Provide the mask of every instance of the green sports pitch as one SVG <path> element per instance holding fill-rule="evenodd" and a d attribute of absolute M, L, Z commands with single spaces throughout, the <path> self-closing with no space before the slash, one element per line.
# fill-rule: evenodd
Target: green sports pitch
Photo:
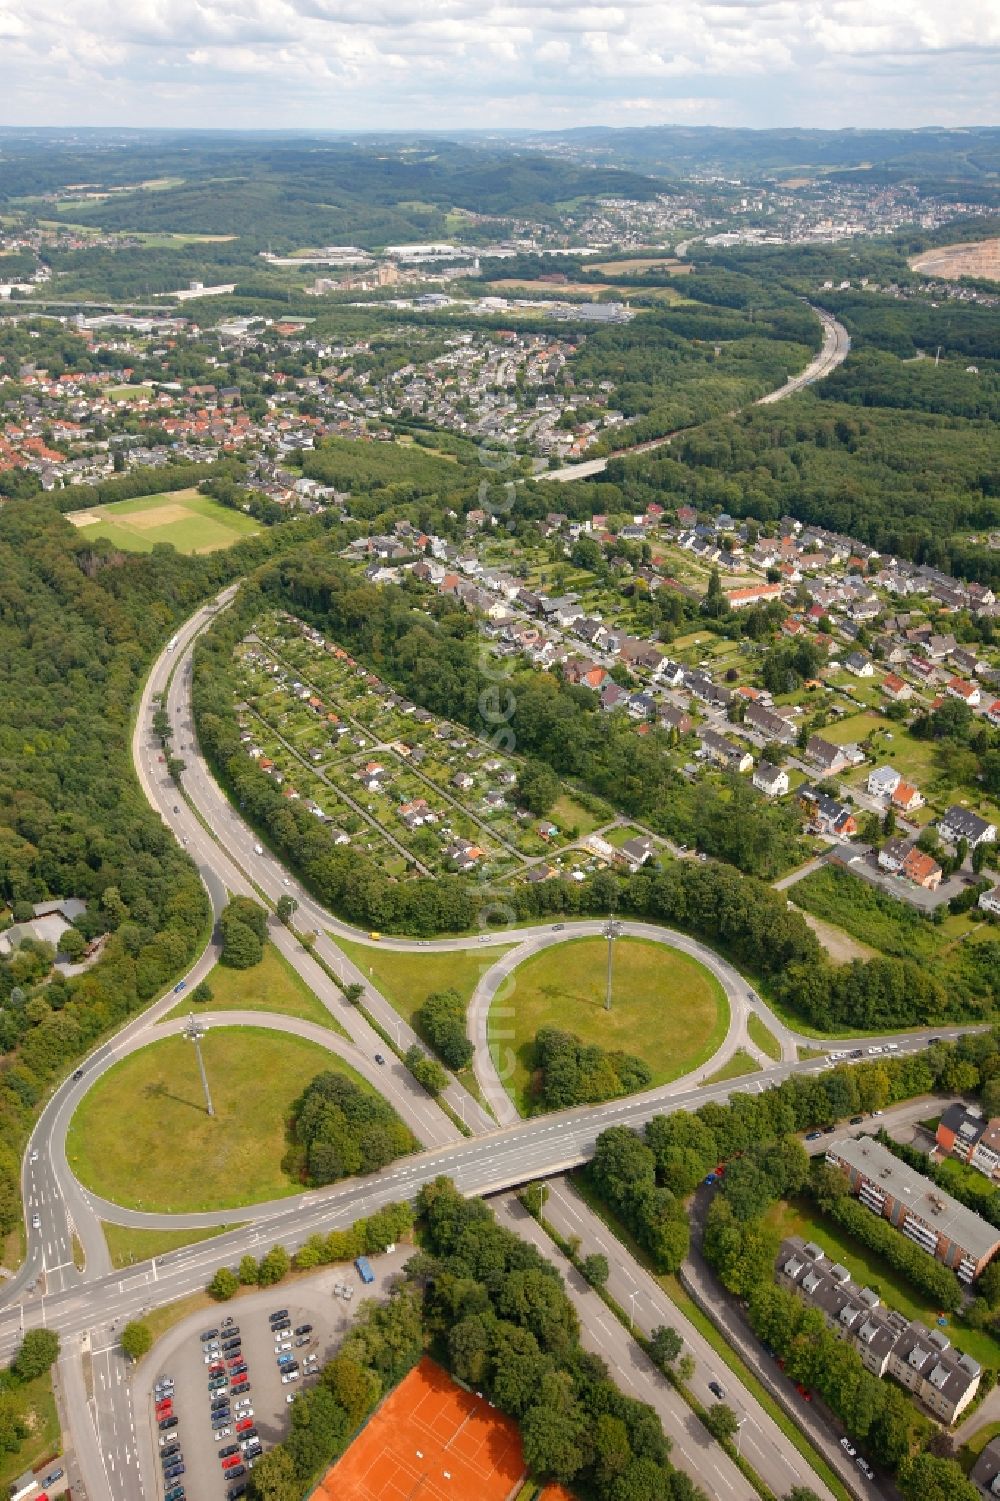
<path fill-rule="evenodd" d="M 68 514 L 68 518 L 82 533 L 105 538 L 125 551 L 149 552 L 158 544 L 170 544 L 179 552 L 190 555 L 210 552 L 227 547 L 244 537 L 259 532 L 259 524 L 243 513 L 227 508 L 192 488 L 88 508 Z"/>

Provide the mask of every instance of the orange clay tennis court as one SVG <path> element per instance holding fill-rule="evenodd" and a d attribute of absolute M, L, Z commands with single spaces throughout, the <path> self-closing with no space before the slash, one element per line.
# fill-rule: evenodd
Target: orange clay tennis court
<path fill-rule="evenodd" d="M 388 1397 L 339 1461 L 329 1470 L 310 1501 L 507 1501 L 523 1481 L 526 1469 L 519 1432 L 513 1421 L 481 1399 L 457 1386 L 443 1369 L 425 1357 Z"/>

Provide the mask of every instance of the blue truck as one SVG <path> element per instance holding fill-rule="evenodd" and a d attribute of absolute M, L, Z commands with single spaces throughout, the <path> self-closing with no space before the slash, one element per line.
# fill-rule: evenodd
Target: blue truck
<path fill-rule="evenodd" d="M 375 1274 L 367 1258 L 362 1256 L 355 1260 L 355 1268 L 363 1284 L 368 1285 L 372 1284 L 375 1279 Z"/>

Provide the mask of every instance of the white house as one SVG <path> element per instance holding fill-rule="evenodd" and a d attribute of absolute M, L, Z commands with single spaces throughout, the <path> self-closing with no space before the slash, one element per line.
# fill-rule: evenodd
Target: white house
<path fill-rule="evenodd" d="M 889 766 L 884 766 L 872 771 L 869 775 L 867 783 L 867 791 L 870 796 L 890 798 L 901 782 L 901 774 Z"/>
<path fill-rule="evenodd" d="M 992 915 L 1000 917 L 1000 884 L 981 894 L 978 900 L 978 905 L 980 909 Z"/>
<path fill-rule="evenodd" d="M 778 797 L 786 795 L 789 791 L 789 779 L 787 771 L 762 761 L 753 772 L 752 782 L 755 787 L 769 797 Z"/>

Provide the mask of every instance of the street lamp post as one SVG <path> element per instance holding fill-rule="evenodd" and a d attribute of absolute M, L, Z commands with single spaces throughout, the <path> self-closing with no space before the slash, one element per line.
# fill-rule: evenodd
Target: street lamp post
<path fill-rule="evenodd" d="M 609 917 L 602 930 L 602 935 L 608 942 L 607 961 L 607 972 L 605 1008 L 606 1012 L 612 1009 L 613 953 L 614 941 L 622 935 L 623 925 Z"/>
<path fill-rule="evenodd" d="M 630 1332 L 634 1329 L 634 1319 L 635 1301 L 638 1294 L 638 1289 L 634 1289 L 630 1295 L 630 1318 L 629 1322 Z"/>
<path fill-rule="evenodd" d="M 185 1025 L 182 1035 L 194 1045 L 205 1096 L 207 1113 L 210 1117 L 214 1117 L 215 1113 L 210 1091 L 201 1048 L 201 1041 L 207 1030 L 204 1024 L 191 1013 Z"/>

